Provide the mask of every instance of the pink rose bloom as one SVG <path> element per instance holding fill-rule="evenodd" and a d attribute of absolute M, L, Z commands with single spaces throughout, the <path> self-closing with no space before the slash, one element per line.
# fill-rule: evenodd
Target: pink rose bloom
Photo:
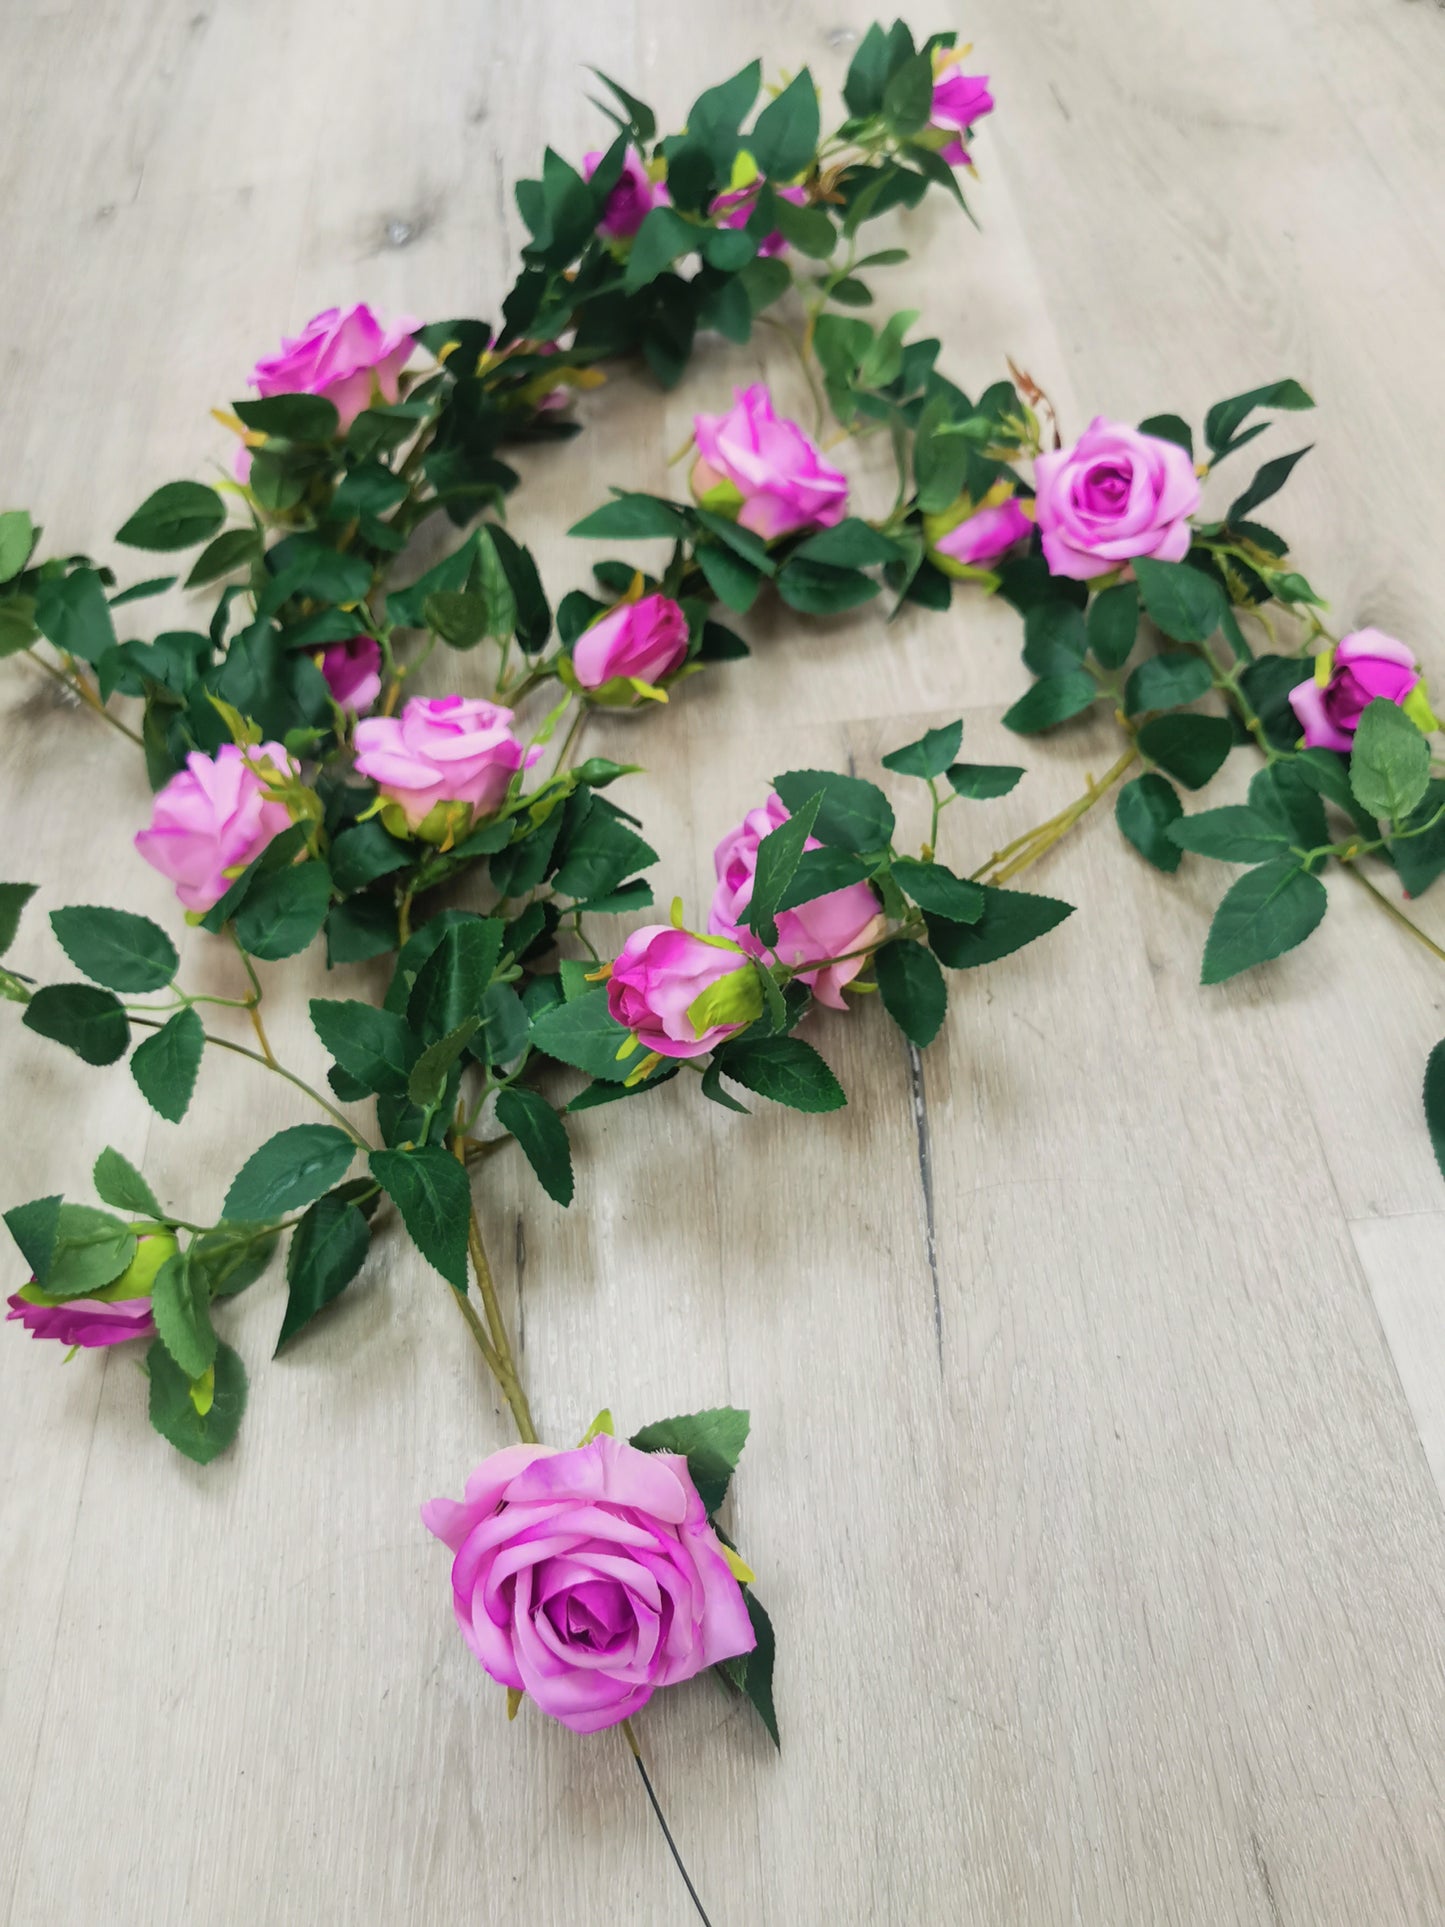
<path fill-rule="evenodd" d="M 653 207 L 667 203 L 668 198 L 665 187 L 650 180 L 643 161 L 636 149 L 628 148 L 620 178 L 609 194 L 597 231 L 610 239 L 628 239 L 634 236 Z M 583 157 L 582 177 L 590 182 L 604 156 L 601 151 L 591 151 Z"/>
<path fill-rule="evenodd" d="M 953 133 L 955 137 L 941 149 L 941 157 L 952 165 L 968 164 L 970 158 L 962 139 L 977 121 L 993 111 L 995 105 L 986 76 L 974 76 L 953 70 L 966 55 L 947 49 L 935 56 L 935 81 L 929 125 L 941 131 Z"/>
<path fill-rule="evenodd" d="M 1371 701 L 1381 698 L 1403 706 L 1422 678 L 1412 651 L 1404 643 L 1377 629 L 1368 628 L 1344 636 L 1326 660 L 1328 680 L 1323 684 L 1313 678 L 1296 685 L 1289 693 L 1289 702 L 1303 730 L 1305 746 L 1349 753 L 1361 714 Z"/>
<path fill-rule="evenodd" d="M 344 310 L 333 308 L 313 317 L 297 338 L 283 338 L 280 352 L 257 362 L 250 380 L 262 396 L 303 393 L 319 395 L 332 402 L 338 410 L 340 432 L 346 433 L 360 412 L 370 405 L 374 386 L 385 402 L 394 403 L 399 396 L 398 378 L 414 347 L 413 335 L 420 324 L 414 317 L 404 316 L 385 327 L 364 303 Z"/>
<path fill-rule="evenodd" d="M 33 1338 L 57 1341 L 65 1346 L 102 1347 L 155 1335 L 151 1297 L 105 1300 L 92 1296 L 51 1303 L 41 1295 L 28 1299 L 23 1291 L 8 1298 L 7 1322 L 18 1319 Z"/>
<path fill-rule="evenodd" d="M 742 188 L 716 197 L 709 207 L 709 215 L 718 219 L 721 226 L 733 229 L 745 227 L 755 207 L 763 182 L 758 180 Z M 758 244 L 758 256 L 765 258 L 775 256 L 787 246 L 786 238 L 780 230 L 774 230 Z M 774 188 L 778 197 L 795 205 L 806 205 L 808 196 L 804 188 L 795 185 Z"/>
<path fill-rule="evenodd" d="M 1003 502 L 978 509 L 950 529 L 933 538 L 929 556 L 947 572 L 947 563 L 973 568 L 985 566 L 1031 535 L 1035 526 L 1016 498 L 1011 497 Z"/>
<path fill-rule="evenodd" d="M 1199 486 L 1190 455 L 1179 444 L 1097 417 L 1072 448 L 1040 454 L 1035 460 L 1036 512 L 1045 558 L 1052 574 L 1083 580 L 1109 572 L 1141 555 L 1162 561 L 1182 561 L 1191 545 L 1187 519 L 1199 505 Z"/>
<path fill-rule="evenodd" d="M 695 497 L 704 501 L 714 489 L 742 498 L 737 523 L 768 540 L 805 528 L 835 526 L 846 514 L 848 485 L 845 476 L 826 464 L 817 448 L 796 424 L 776 415 L 767 386 L 759 382 L 736 392 L 734 407 L 721 416 L 695 416 L 694 433 L 698 456 L 690 479 Z"/>
<path fill-rule="evenodd" d="M 417 829 L 435 805 L 442 803 L 470 804 L 474 819 L 493 813 L 503 801 L 514 773 L 538 760 L 541 748 L 524 749 L 512 733 L 513 711 L 488 701 L 450 695 L 438 698 L 414 698 L 406 703 L 400 717 L 373 717 L 357 724 L 355 768 L 375 781 L 384 796 L 399 805 L 410 828 Z"/>
<path fill-rule="evenodd" d="M 381 651 L 377 639 L 364 634 L 327 646 L 319 657 L 319 667 L 339 708 L 363 716 L 375 703 L 381 691 Z"/>
<path fill-rule="evenodd" d="M 633 678 L 655 685 L 681 666 L 686 657 L 689 638 L 687 618 L 677 602 L 661 594 L 654 594 L 620 604 L 586 629 L 572 647 L 572 664 L 582 689 L 593 690 L 616 678 Z"/>
<path fill-rule="evenodd" d="M 187 910 L 203 914 L 218 902 L 238 876 L 293 820 L 286 806 L 265 796 L 268 785 L 254 766 L 271 764 L 284 773 L 295 768 L 282 745 L 271 742 L 243 750 L 233 743 L 222 744 L 212 758 L 196 750 L 188 755 L 185 766 L 155 795 L 151 826 L 135 835 L 135 847 L 148 863 L 175 881 L 177 898 Z"/>
<path fill-rule="evenodd" d="M 452 1550 L 453 1605 L 463 1638 L 485 1671 L 500 1684 L 527 1693 L 543 1711 L 580 1734 L 614 1725 L 638 1711 L 657 1689 L 688 1679 L 714 1663 L 752 1651 L 755 1639 L 739 1583 L 728 1566 L 682 1456 L 647 1453 L 605 1434 L 576 1449 L 517 1444 L 492 1453 L 469 1477 L 462 1502 L 438 1497 L 422 1507 L 423 1523 Z"/>
<path fill-rule="evenodd" d="M 877 897 L 869 885 L 860 881 L 777 915 L 778 942 L 773 953 L 778 961 L 794 968 L 845 955 L 848 960 L 801 972 L 800 978 L 819 1001 L 840 1011 L 846 1008 L 841 989 L 865 967 L 867 955 L 846 956 L 853 951 L 864 951 L 882 936 L 887 925 Z M 714 854 L 717 883 L 709 918 L 709 932 L 729 937 L 755 957 L 768 955 L 760 938 L 742 920 L 752 899 L 759 843 L 789 818 L 790 813 L 774 792 L 719 843 Z M 808 837 L 804 850 L 820 848 L 819 839 Z"/>
<path fill-rule="evenodd" d="M 721 980 L 746 975 L 746 990 L 756 988 L 755 974 L 743 953 L 733 943 L 719 943 L 671 925 L 648 925 L 631 933 L 613 965 L 606 992 L 611 1016 L 634 1034 L 644 1049 L 665 1058 L 686 1059 L 705 1054 L 744 1027 L 742 1022 L 709 1024 L 700 1033 L 689 1011 L 699 996 Z M 761 989 L 751 1016 L 761 1008 Z"/>

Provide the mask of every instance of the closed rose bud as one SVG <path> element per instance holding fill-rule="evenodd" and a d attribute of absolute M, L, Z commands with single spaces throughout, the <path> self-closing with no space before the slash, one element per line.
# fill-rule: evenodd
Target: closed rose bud
<path fill-rule="evenodd" d="M 250 379 L 263 398 L 288 394 L 314 394 L 331 401 L 338 410 L 340 431 L 344 434 L 376 395 L 389 404 L 399 398 L 399 376 L 414 348 L 414 333 L 421 324 L 413 317 L 401 317 L 384 326 L 364 303 L 344 309 L 333 308 L 313 317 L 296 338 L 283 338 L 280 351 L 257 362 Z"/>
<path fill-rule="evenodd" d="M 570 658 L 578 686 L 593 693 L 618 680 L 635 680 L 656 686 L 675 673 L 686 660 L 689 638 L 687 618 L 676 601 L 659 593 L 622 603 L 599 618 L 575 640 Z M 624 687 L 620 695 L 629 700 L 633 693 Z"/>
<path fill-rule="evenodd" d="M 970 158 L 962 139 L 980 119 L 993 111 L 995 104 L 989 88 L 988 77 L 964 74 L 959 65 L 966 56 L 965 50 L 937 49 L 934 54 L 934 86 L 929 126 L 949 137 L 940 150 L 942 158 L 952 165 L 968 164 Z"/>
<path fill-rule="evenodd" d="M 541 748 L 525 749 L 512 732 L 513 711 L 488 701 L 453 695 L 436 698 L 414 698 L 405 705 L 400 717 L 367 718 L 356 725 L 356 770 L 375 781 L 383 797 L 395 805 L 407 828 L 419 832 L 433 812 L 452 805 L 453 833 L 498 810 L 517 771 L 530 766 L 541 755 Z"/>
<path fill-rule="evenodd" d="M 1179 444 L 1097 417 L 1072 448 L 1040 454 L 1035 460 L 1036 514 L 1044 555 L 1051 574 L 1082 580 L 1108 573 L 1141 556 L 1163 561 L 1181 561 L 1188 553 L 1191 537 L 1187 518 L 1199 507 L 1199 485 L 1190 455 Z"/>
<path fill-rule="evenodd" d="M 952 510 L 922 517 L 929 560 L 946 575 L 961 578 L 984 570 L 1008 550 L 1033 535 L 1034 522 L 1004 483 L 976 506 L 965 497 Z"/>
<path fill-rule="evenodd" d="M 778 940 L 770 955 L 794 969 L 820 1002 L 840 1010 L 847 1008 L 841 991 L 868 963 L 867 951 L 883 936 L 887 924 L 878 898 L 868 884 L 859 882 L 777 914 Z M 764 805 L 749 812 L 741 824 L 719 843 L 714 856 L 718 880 L 709 917 L 709 932 L 730 938 L 755 957 L 770 954 L 758 936 L 741 921 L 751 903 L 760 842 L 789 819 L 790 813 L 777 795 L 771 793 Z M 816 837 L 805 840 L 804 851 L 821 847 Z"/>
<path fill-rule="evenodd" d="M 136 849 L 148 863 L 175 881 L 177 898 L 188 911 L 204 913 L 220 900 L 235 879 L 292 821 L 286 805 L 267 797 L 263 766 L 270 765 L 279 773 L 291 773 L 295 767 L 281 745 L 268 743 L 244 749 L 230 743 L 221 745 L 213 757 L 192 751 L 184 767 L 155 796 L 151 826 L 134 837 Z"/>
<path fill-rule="evenodd" d="M 598 224 L 598 232 L 609 239 L 629 239 L 634 236 L 653 207 L 667 204 L 668 196 L 664 186 L 651 180 L 641 157 L 636 149 L 628 147 L 620 177 L 608 195 L 602 217 Z M 593 151 L 584 156 L 582 171 L 584 180 L 591 180 L 603 158 L 602 151 Z"/>
<path fill-rule="evenodd" d="M 137 1235 L 137 1252 L 126 1272 L 107 1287 L 81 1298 L 59 1299 L 31 1282 L 8 1299 L 7 1321 L 19 1321 L 32 1337 L 56 1341 L 67 1347 L 97 1348 L 155 1335 L 150 1294 L 158 1271 L 179 1248 L 173 1232 L 147 1224 L 130 1227 Z"/>
<path fill-rule="evenodd" d="M 670 925 L 647 925 L 631 934 L 612 967 L 607 989 L 608 1007 L 613 1018 L 628 1029 L 647 1052 L 673 1059 L 693 1058 L 707 1053 L 761 1014 L 763 995 L 754 967 L 734 942 L 702 936 Z"/>
<path fill-rule="evenodd" d="M 1407 645 L 1377 629 L 1369 628 L 1346 635 L 1334 648 L 1315 658 L 1315 676 L 1291 689 L 1288 699 L 1304 733 L 1304 745 L 1349 753 L 1361 715 L 1373 700 L 1383 699 L 1401 706 L 1425 735 L 1440 726 L 1432 713 L 1418 662 Z"/>
<path fill-rule="evenodd" d="M 697 415 L 693 428 L 698 455 L 691 477 L 692 490 L 700 503 L 734 515 L 739 525 L 769 540 L 805 528 L 834 526 L 845 517 L 848 489 L 846 478 L 824 461 L 819 451 L 796 424 L 776 414 L 767 386 L 759 383 L 735 392 L 735 406 L 722 416 Z"/>
<path fill-rule="evenodd" d="M 381 689 L 381 653 L 378 641 L 369 635 L 359 635 L 348 640 L 331 644 L 319 655 L 319 666 L 338 707 L 354 715 L 365 715 L 375 704 Z"/>
<path fill-rule="evenodd" d="M 453 1608 L 464 1641 L 491 1679 L 532 1699 L 541 1710 L 576 1732 L 588 1733 L 612 1726 L 640 1710 L 656 1690 L 686 1680 L 722 1660 L 752 1651 L 756 1640 L 744 1599 L 682 1455 L 646 1452 L 603 1433 L 582 1447 L 564 1450 L 533 1444 L 506 1447 L 492 1454 L 469 1476 L 461 1502 L 438 1497 L 421 1508 L 425 1526 L 452 1551 Z"/>

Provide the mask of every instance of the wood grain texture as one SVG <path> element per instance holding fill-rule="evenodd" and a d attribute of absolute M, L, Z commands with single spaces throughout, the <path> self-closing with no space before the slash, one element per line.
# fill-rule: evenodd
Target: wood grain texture
<path fill-rule="evenodd" d="M 570 1439 L 608 1402 L 624 1424 L 727 1399 L 755 1414 L 733 1520 L 780 1632 L 781 1761 L 754 1722 L 704 1683 L 649 1708 L 641 1730 L 673 1826 L 718 1927 L 731 1922 L 1425 1924 L 1445 1917 L 1442 1190 L 1418 1116 L 1418 1075 L 1445 1022 L 1440 971 L 1342 883 L 1320 936 L 1267 971 L 1204 994 L 1197 962 L 1222 873 L 1199 862 L 1158 878 L 1098 813 L 1031 881 L 1079 906 L 1054 936 L 1003 967 L 956 977 L 949 1028 L 918 1064 L 872 1007 L 817 1031 L 853 1101 L 828 1119 L 723 1115 L 677 1091 L 581 1120 L 579 1204 L 559 1213 L 510 1158 L 489 1165 L 477 1193 L 543 1434 Z M 621 1745 L 505 1714 L 453 1631 L 443 1555 L 415 1514 L 508 1432 L 437 1278 L 393 1238 L 305 1345 L 267 1364 L 281 1310 L 274 1280 L 234 1308 L 254 1398 L 238 1450 L 205 1472 L 177 1460 L 146 1429 L 143 1378 L 125 1356 L 57 1363 L 10 1333 L 0 1353 L 0 1605 L 9 1634 L 0 1682 L 0 1916 L 20 1926 L 379 1922 L 680 1923 L 688 1911 Z M 9 295 L 0 324 L 0 428 L 8 496 L 31 504 L 55 545 L 97 550 L 146 487 L 230 453 L 206 415 L 282 328 L 339 299 L 428 314 L 494 310 L 520 238 L 508 186 L 549 141 L 573 155 L 595 138 L 582 67 L 596 61 L 678 119 L 697 90 L 755 47 L 836 87 L 867 9 L 856 0 L 696 5 L 330 1 L 48 0 L 8 20 L 0 93 L 0 208 Z M 1065 423 L 1180 409 L 1292 372 L 1319 396 L 1318 451 L 1291 484 L 1285 525 L 1345 624 L 1374 620 L 1432 651 L 1444 589 L 1439 205 L 1445 12 L 1402 0 L 1221 0 L 1209 10 L 986 0 L 969 24 L 1001 105 L 978 144 L 980 235 L 937 208 L 897 223 L 919 258 L 892 285 L 942 333 L 949 370 L 981 387 L 1010 352 L 1048 387 Z M 1115 754 L 1102 725 L 1019 750 L 997 719 L 1022 686 L 1012 614 L 962 601 L 949 617 L 753 623 L 754 659 L 689 683 L 664 719 L 599 721 L 589 742 L 649 767 L 634 786 L 668 886 L 703 904 L 714 843 L 781 766 L 847 761 L 865 775 L 914 728 L 964 712 L 971 756 L 1031 765 L 1014 795 L 945 819 L 973 861 L 1064 803 Z M 203 1218 L 247 1150 L 306 1110 L 253 1067 L 213 1058 L 183 1129 L 155 1120 L 123 1071 L 99 1073 L 7 1023 L 2 1201 L 83 1182 L 107 1142 Z M 128 850 L 146 795 L 130 751 L 13 664 L 0 676 L 7 873 L 53 876 L 40 903 L 124 900 L 174 923 L 165 888 Z M 588 436 L 530 459 L 513 515 L 554 592 L 583 578 L 588 550 L 561 532 L 614 481 L 659 488 L 693 411 L 762 369 L 798 407 L 806 400 L 780 343 L 706 344 L 679 395 L 627 374 L 586 404 Z M 319 1073 L 305 1008 L 322 970 L 272 971 L 277 1049 Z M 54 974 L 61 953 L 32 913 L 16 967 Z M 189 936 L 186 980 L 225 988 L 225 956 Z M 873 450 L 842 451 L 865 505 L 888 496 Z"/>

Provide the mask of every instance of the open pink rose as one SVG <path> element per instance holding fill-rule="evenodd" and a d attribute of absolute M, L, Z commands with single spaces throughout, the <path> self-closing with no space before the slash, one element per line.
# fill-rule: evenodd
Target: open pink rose
<path fill-rule="evenodd" d="M 414 698 L 407 702 L 400 717 L 365 718 L 355 731 L 356 771 L 373 779 L 385 797 L 399 806 L 409 827 L 417 829 L 436 805 L 458 803 L 470 806 L 473 820 L 495 812 L 505 797 L 514 773 L 533 764 L 542 753 L 540 747 L 526 749 L 512 733 L 513 711 L 485 700 L 450 695 L 438 698 Z"/>
<path fill-rule="evenodd" d="M 807 527 L 834 527 L 846 514 L 848 486 L 845 476 L 825 463 L 816 447 L 796 424 L 776 414 L 767 386 L 759 382 L 735 393 L 735 405 L 720 416 L 698 415 L 693 424 L 698 457 L 691 475 L 692 490 L 699 500 L 723 511 L 736 506 L 738 524 L 769 540 Z"/>
<path fill-rule="evenodd" d="M 1035 460 L 1036 510 L 1045 558 L 1052 574 L 1083 580 L 1104 574 L 1140 555 L 1163 561 L 1182 561 L 1191 545 L 1188 518 L 1199 506 L 1199 485 L 1189 453 L 1176 443 L 1097 416 L 1072 448 L 1040 454 Z"/>
<path fill-rule="evenodd" d="M 628 239 L 635 235 L 652 207 L 667 204 L 668 197 L 665 187 L 650 180 L 641 157 L 634 147 L 626 151 L 620 178 L 607 197 L 598 232 L 611 239 Z M 584 180 L 591 180 L 604 156 L 601 151 L 591 151 L 584 156 L 582 171 Z"/>
<path fill-rule="evenodd" d="M 285 749 L 274 741 L 243 750 L 231 742 L 221 745 L 212 758 L 196 750 L 188 755 L 185 768 L 172 777 L 154 798 L 151 826 L 135 835 L 135 847 L 148 863 L 175 881 L 177 897 L 187 910 L 204 914 L 220 900 L 235 879 L 292 821 L 286 805 L 266 797 L 267 784 L 259 769 L 268 764 L 284 774 L 295 769 Z"/>
<path fill-rule="evenodd" d="M 949 516 L 925 517 L 925 533 L 930 542 L 929 557 L 946 574 L 984 567 L 1033 534 L 1034 524 L 1017 499 L 1011 496 L 999 503 L 980 507 L 948 526 Z"/>
<path fill-rule="evenodd" d="M 1346 635 L 1323 660 L 1324 683 L 1312 677 L 1289 691 L 1289 702 L 1302 728 L 1305 746 L 1349 753 L 1360 717 L 1373 699 L 1384 699 L 1404 707 L 1423 679 L 1412 651 L 1402 642 L 1377 629 L 1369 628 Z M 1433 716 L 1424 726 L 1433 728 Z"/>
<path fill-rule="evenodd" d="M 655 686 L 680 667 L 686 658 L 689 636 L 687 617 L 675 601 L 659 593 L 631 602 L 622 602 L 579 635 L 572 649 L 572 665 L 581 688 L 592 691 L 617 678 L 634 678 Z"/>
<path fill-rule="evenodd" d="M 462 1502 L 438 1498 L 422 1506 L 423 1523 L 452 1550 L 453 1605 L 464 1640 L 485 1671 L 500 1684 L 528 1694 L 542 1710 L 576 1732 L 590 1733 L 618 1723 L 640 1709 L 657 1689 L 689 1679 L 711 1664 L 749 1652 L 756 1643 L 742 1591 L 723 1554 L 682 1456 L 648 1453 L 605 1434 L 569 1451 L 534 1444 L 505 1447 L 491 1455 L 469 1477 Z"/>
<path fill-rule="evenodd" d="M 398 400 L 398 378 L 414 347 L 414 333 L 421 323 L 406 315 L 384 326 L 364 303 L 344 309 L 333 308 L 311 318 L 297 338 L 283 338 L 281 351 L 258 361 L 250 379 L 262 397 L 302 393 L 319 395 L 336 405 L 343 434 L 372 400 L 374 388 L 386 403 Z"/>
<path fill-rule="evenodd" d="M 869 885 L 860 881 L 777 915 L 778 941 L 774 954 L 778 961 L 795 968 L 842 956 L 848 960 L 801 972 L 800 978 L 820 1002 L 840 1010 L 846 1008 L 841 989 L 862 971 L 868 959 L 864 952 L 882 936 L 887 924 L 877 897 Z M 741 921 L 752 899 L 759 843 L 788 820 L 790 813 L 774 792 L 719 843 L 714 854 L 717 883 L 709 918 L 709 932 L 729 937 L 755 957 L 768 954 L 760 938 Z M 821 847 L 817 838 L 806 839 L 805 851 Z"/>
<path fill-rule="evenodd" d="M 630 934 L 613 965 L 607 989 L 609 1014 L 633 1033 L 645 1050 L 665 1058 L 686 1059 L 706 1054 L 760 1014 L 763 995 L 751 963 L 734 943 L 711 940 L 671 925 L 647 925 Z M 723 1006 L 735 1021 L 698 1022 L 693 1006 L 708 991 L 725 1000 Z"/>
<path fill-rule="evenodd" d="M 753 212 L 763 185 L 759 180 L 741 188 L 716 197 L 710 205 L 709 215 L 719 220 L 720 225 L 733 229 L 745 228 Z M 786 238 L 780 230 L 775 229 L 758 243 L 758 254 L 767 259 L 779 253 L 787 246 Z M 794 184 L 773 188 L 778 198 L 799 206 L 806 205 L 808 196 L 805 189 Z"/>
<path fill-rule="evenodd" d="M 995 105 L 986 76 L 968 75 L 959 70 L 959 63 L 967 56 L 959 50 L 939 50 L 934 56 L 935 76 L 930 126 L 955 136 L 940 151 L 943 159 L 953 165 L 967 164 L 970 158 L 962 139 L 980 119 L 993 111 Z"/>
<path fill-rule="evenodd" d="M 381 653 L 378 641 L 372 636 L 361 634 L 347 640 L 331 644 L 319 656 L 319 667 L 339 708 L 358 716 L 366 714 L 376 702 L 381 690 Z"/>

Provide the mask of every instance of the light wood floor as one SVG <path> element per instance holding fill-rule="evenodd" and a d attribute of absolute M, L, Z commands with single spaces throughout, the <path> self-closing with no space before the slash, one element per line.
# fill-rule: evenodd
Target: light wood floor
<path fill-rule="evenodd" d="M 677 1093 L 582 1120 L 579 1204 L 564 1216 L 505 1158 L 480 1195 L 543 1432 L 566 1441 L 606 1402 L 626 1424 L 727 1399 L 754 1411 L 735 1524 L 778 1628 L 783 1755 L 705 1683 L 660 1702 L 641 1723 L 658 1785 L 715 1923 L 1422 1924 L 1445 1919 L 1445 1193 L 1418 1116 L 1424 1056 L 1445 1029 L 1445 976 L 1341 882 L 1320 936 L 1272 969 L 1204 994 L 1197 961 L 1222 872 L 1195 861 L 1170 882 L 1143 868 L 1101 814 L 1035 878 L 1080 913 L 1020 960 L 958 980 L 947 1034 L 924 1059 L 917 1115 L 909 1059 L 874 1010 L 819 1032 L 853 1099 L 835 1118 L 727 1117 Z M 182 1463 L 146 1430 L 143 1380 L 128 1357 L 58 1361 L 11 1330 L 0 1347 L 1 1912 L 18 1927 L 478 1921 L 621 1927 L 690 1917 L 621 1745 L 505 1713 L 455 1636 L 442 1555 L 415 1511 L 508 1434 L 437 1278 L 389 1241 L 327 1325 L 273 1366 L 277 1279 L 237 1307 L 254 1396 L 239 1448 L 207 1472 Z M 694 93 L 756 51 L 836 87 L 866 10 L 853 0 L 530 1 L 12 0 L 0 34 L 0 496 L 33 507 L 54 547 L 97 548 L 148 488 L 227 452 L 208 415 L 281 332 L 329 302 L 493 315 L 521 237 L 509 187 L 550 141 L 574 157 L 598 138 L 582 65 L 597 62 L 679 120 Z M 1010 352 L 1051 390 L 1064 420 L 1184 412 L 1278 374 L 1300 376 L 1322 403 L 1282 516 L 1346 627 L 1369 619 L 1413 641 L 1445 678 L 1445 361 L 1445 10 L 1424 0 L 981 1 L 967 22 L 1001 105 L 978 141 L 980 235 L 940 208 L 908 221 L 893 305 L 922 306 L 960 380 L 981 387 Z M 1016 760 L 997 718 L 1023 685 L 1011 612 L 965 604 L 885 630 L 871 613 L 807 633 L 767 617 L 754 660 L 698 679 L 660 720 L 598 726 L 594 745 L 647 762 L 636 789 L 670 887 L 705 902 L 712 844 L 780 766 L 875 760 L 923 724 L 963 713 L 976 759 Z M 95 1072 L 4 1019 L 3 1203 L 85 1183 L 95 1153 L 113 1142 L 187 1215 L 206 1216 L 244 1152 L 301 1115 L 249 1067 L 208 1064 L 191 1122 L 155 1121 L 124 1071 Z M 46 879 L 42 903 L 123 901 L 174 921 L 165 888 L 129 851 L 146 793 L 126 747 L 13 664 L 0 671 L 3 874 Z M 586 552 L 560 532 L 614 481 L 659 488 L 692 412 L 762 365 L 794 394 L 785 356 L 707 346 L 679 396 L 627 376 L 589 403 L 586 438 L 532 463 L 514 514 L 555 592 L 583 578 Z M 1066 801 L 1114 755 L 1104 726 L 1026 749 L 1030 777 L 1008 800 L 951 815 L 975 858 Z M 276 1044 L 320 1068 L 304 1011 L 320 967 L 277 991 Z M 34 912 L 16 962 L 55 975 L 61 953 Z M 225 959 L 193 937 L 186 969 L 225 982 Z"/>

